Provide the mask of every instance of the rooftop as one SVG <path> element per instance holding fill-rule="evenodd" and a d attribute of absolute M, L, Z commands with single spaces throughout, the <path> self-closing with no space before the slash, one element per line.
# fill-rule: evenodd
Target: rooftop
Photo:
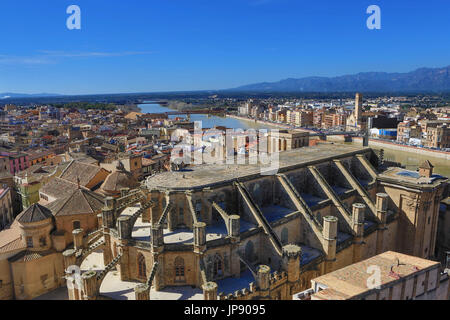
<path fill-rule="evenodd" d="M 17 250 L 26 248 L 25 243 L 21 240 L 21 236 L 19 227 L 19 223 L 16 219 L 9 227 L 5 229 L 0 232 L 0 254 Z"/>
<path fill-rule="evenodd" d="M 98 166 L 87 163 L 75 161 L 72 161 L 61 174 L 60 177 L 61 178 L 71 182 L 78 185 L 78 178 L 80 185 L 84 186 L 88 185 L 95 176 L 101 171 L 106 171 L 106 170 Z"/>
<path fill-rule="evenodd" d="M 16 220 L 21 223 L 32 223 L 42 221 L 53 217 L 52 212 L 47 208 L 37 203 L 35 203 L 21 213 L 17 216 Z"/>
<path fill-rule="evenodd" d="M 102 196 L 90 191 L 84 189 L 80 189 L 76 188 L 70 195 L 60 198 L 53 202 L 47 205 L 48 209 L 51 211 L 54 216 L 65 216 L 81 214 L 91 214 L 98 213 L 104 206 L 104 200 Z"/>
<path fill-rule="evenodd" d="M 266 170 L 264 166 L 259 165 L 241 164 L 243 165 L 233 164 L 229 165 L 225 164 L 205 164 L 200 166 L 193 166 L 184 171 L 172 172 L 165 172 L 147 179 L 147 185 L 149 189 L 174 189 L 183 190 L 195 188 L 204 188 L 229 181 L 254 175 L 259 175 Z M 279 173 L 292 168 L 310 165 L 330 159 L 341 158 L 356 154 L 360 154 L 370 152 L 371 148 L 362 148 L 353 146 L 334 144 L 336 145 L 325 144 L 310 147 L 292 150 L 279 153 Z"/>
<path fill-rule="evenodd" d="M 78 188 L 77 184 L 71 182 L 61 178 L 55 177 L 46 184 L 40 189 L 40 193 L 45 194 L 54 198 L 62 198 L 70 195 Z"/>
<path fill-rule="evenodd" d="M 400 279 L 426 269 L 432 269 L 441 263 L 390 251 L 389 251 L 360 262 L 356 263 L 314 279 L 312 280 L 316 283 L 329 287 L 315 294 L 318 299 L 335 300 L 350 299 L 371 290 L 367 286 L 367 279 L 373 275 L 367 271 L 370 266 L 378 266 L 381 270 L 381 287 L 390 285 Z"/>
<path fill-rule="evenodd" d="M 396 183 L 402 183 L 412 185 L 428 185 L 434 187 L 438 185 L 443 181 L 447 180 L 447 178 L 443 176 L 435 174 L 429 178 L 420 176 L 419 172 L 396 167 L 393 167 L 388 169 L 378 176 L 382 180 L 387 180 L 387 181 L 391 180 Z"/>

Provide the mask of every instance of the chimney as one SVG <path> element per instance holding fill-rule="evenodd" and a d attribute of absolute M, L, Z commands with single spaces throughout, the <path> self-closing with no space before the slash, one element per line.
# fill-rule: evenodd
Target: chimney
<path fill-rule="evenodd" d="M 432 165 L 430 161 L 426 160 L 425 162 L 420 165 L 419 169 L 419 173 L 421 177 L 423 177 L 430 178 L 433 174 L 433 170 L 434 166 Z"/>

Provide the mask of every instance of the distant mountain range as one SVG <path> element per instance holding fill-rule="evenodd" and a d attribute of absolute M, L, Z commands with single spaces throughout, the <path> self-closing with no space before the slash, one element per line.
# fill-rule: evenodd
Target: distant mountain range
<path fill-rule="evenodd" d="M 450 66 L 441 68 L 421 68 L 411 72 L 405 73 L 396 73 L 374 72 L 359 73 L 354 75 L 347 75 L 335 77 L 308 77 L 296 79 L 292 78 L 270 83 L 266 82 L 247 85 L 232 89 L 226 91 L 247 92 L 352 92 L 356 91 L 367 92 L 450 92 Z"/>
<path fill-rule="evenodd" d="M 386 93 L 391 92 L 402 93 L 400 92 L 423 93 L 431 92 L 440 93 L 450 93 L 450 66 L 440 68 L 421 68 L 411 72 L 403 73 L 370 72 L 334 77 L 317 77 L 291 78 L 275 82 L 265 82 L 247 85 L 231 89 L 221 90 L 214 90 L 210 92 L 231 93 L 303 93 L 313 93 L 359 92 L 363 92 Z M 48 93 L 31 94 L 13 93 L 0 93 L 0 100 L 36 98 L 58 97 L 66 99 L 70 98 L 70 96 Z M 100 95 L 104 97 L 114 96 L 112 95 Z M 195 92 L 184 92 L 187 94 L 191 94 Z M 148 93 L 148 95 L 153 95 L 158 93 Z M 163 92 L 159 94 L 165 96 Z M 133 96 L 138 95 L 129 93 Z"/>
<path fill-rule="evenodd" d="M 12 93 L 0 93 L 0 99 L 19 98 L 26 98 L 31 97 L 29 98 L 36 97 L 48 97 L 59 96 L 59 94 L 44 93 L 34 94 L 30 94 Z"/>

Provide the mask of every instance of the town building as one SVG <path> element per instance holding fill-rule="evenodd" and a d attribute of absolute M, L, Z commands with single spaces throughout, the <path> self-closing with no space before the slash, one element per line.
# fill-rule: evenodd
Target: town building
<path fill-rule="evenodd" d="M 14 218 L 15 218 L 14 213 L 12 199 L 11 190 L 8 186 L 4 185 L 0 190 L 0 231 L 13 222 Z"/>
<path fill-rule="evenodd" d="M 423 145 L 430 148 L 445 149 L 450 148 L 450 124 L 446 124 L 427 125 L 426 135 L 423 141 Z"/>
<path fill-rule="evenodd" d="M 449 272 L 441 273 L 441 263 L 395 252 L 388 251 L 365 260 L 348 266 L 311 280 L 312 288 L 294 295 L 294 300 L 450 300 Z"/>
<path fill-rule="evenodd" d="M 0 300 L 16 299 L 21 300 L 28 300 L 46 293 L 65 285 L 64 275 L 65 273 L 63 252 L 71 248 L 77 249 L 81 248 L 83 244 L 95 246 L 100 238 L 99 232 L 95 232 L 98 228 L 98 216 L 105 202 L 100 196 L 81 187 L 66 197 L 56 201 L 47 207 L 38 204 L 34 204 L 22 212 L 7 229 L 0 232 L 0 289 Z"/>
<path fill-rule="evenodd" d="M 446 264 L 447 255 L 450 253 L 450 231 L 449 233 L 450 227 L 450 197 L 446 197 L 441 203 L 439 213 L 438 228 L 436 244 L 435 255 L 441 263 Z"/>
<path fill-rule="evenodd" d="M 293 294 L 307 289 L 311 279 L 364 260 L 386 251 L 395 251 L 428 259 L 434 256 L 434 251 L 440 202 L 448 179 L 433 174 L 432 169 L 423 164 L 419 173 L 400 168 L 377 168 L 378 160 L 372 150 L 339 145 L 319 145 L 280 153 L 278 175 L 263 176 L 259 165 L 204 165 L 190 168 L 190 170 L 166 172 L 147 178 L 146 187 L 123 192 L 119 198 L 110 198 L 102 212 L 102 230 L 105 241 L 103 252 L 105 271 L 100 273 L 90 271 L 83 275 L 84 282 L 81 289 L 69 289 L 70 299 L 101 299 L 100 286 L 106 272 L 117 266 L 122 281 L 135 281 L 144 283 L 136 288 L 136 299 L 149 299 L 154 292 L 195 287 L 205 299 L 239 300 L 254 299 L 292 299 Z M 133 229 L 134 223 L 147 224 L 148 232 L 135 238 Z M 133 203 L 140 203 L 140 209 L 130 216 L 121 212 Z M 64 253 L 66 266 L 78 263 L 73 251 Z"/>
<path fill-rule="evenodd" d="M 279 152 L 296 149 L 309 146 L 309 132 L 305 132 L 293 130 L 280 130 L 275 133 L 271 132 L 268 138 L 268 152 Z"/>
<path fill-rule="evenodd" d="M 347 119 L 346 121 L 347 129 L 349 130 L 358 131 L 365 130 L 367 127 L 367 117 L 363 117 L 363 95 L 359 93 L 357 93 L 355 99 L 355 106 L 354 110 Z"/>
<path fill-rule="evenodd" d="M 414 121 L 403 121 L 405 122 L 400 122 L 397 127 L 397 141 L 403 143 L 409 143 L 413 140 L 419 140 L 421 145 L 422 133 L 422 131 L 420 125 L 419 125 Z"/>

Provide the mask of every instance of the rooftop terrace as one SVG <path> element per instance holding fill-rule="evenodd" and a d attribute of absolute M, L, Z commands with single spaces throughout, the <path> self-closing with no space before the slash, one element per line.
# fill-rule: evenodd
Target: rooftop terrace
<path fill-rule="evenodd" d="M 240 165 L 236 164 L 229 165 L 225 164 L 205 164 L 198 166 L 191 166 L 188 170 L 175 172 L 165 172 L 147 179 L 147 185 L 149 189 L 162 189 L 183 190 L 208 187 L 234 180 L 255 175 L 260 175 L 267 167 L 261 166 L 261 164 L 255 165 L 244 164 Z M 330 160 L 369 152 L 370 148 L 364 148 L 352 146 L 335 144 L 324 144 L 311 147 L 292 150 L 279 153 L 279 172 L 281 172 L 296 168 Z"/>
<path fill-rule="evenodd" d="M 448 179 L 445 177 L 440 175 L 434 174 L 429 178 L 420 176 L 419 172 L 404 169 L 402 168 L 394 167 L 390 168 L 378 176 L 381 180 L 390 181 L 411 185 L 420 185 L 424 186 L 428 185 L 432 187 L 439 185 L 442 181 Z"/>
<path fill-rule="evenodd" d="M 403 278 L 422 270 L 436 267 L 440 263 L 399 253 L 389 251 L 327 274 L 314 279 L 312 281 L 324 285 L 328 288 L 315 294 L 318 298 L 330 300 L 337 300 L 346 299 L 360 295 L 368 291 L 367 284 L 367 280 L 372 274 L 367 272 L 369 266 L 378 266 L 381 270 L 381 287 L 392 282 L 398 281 L 399 277 Z"/>

